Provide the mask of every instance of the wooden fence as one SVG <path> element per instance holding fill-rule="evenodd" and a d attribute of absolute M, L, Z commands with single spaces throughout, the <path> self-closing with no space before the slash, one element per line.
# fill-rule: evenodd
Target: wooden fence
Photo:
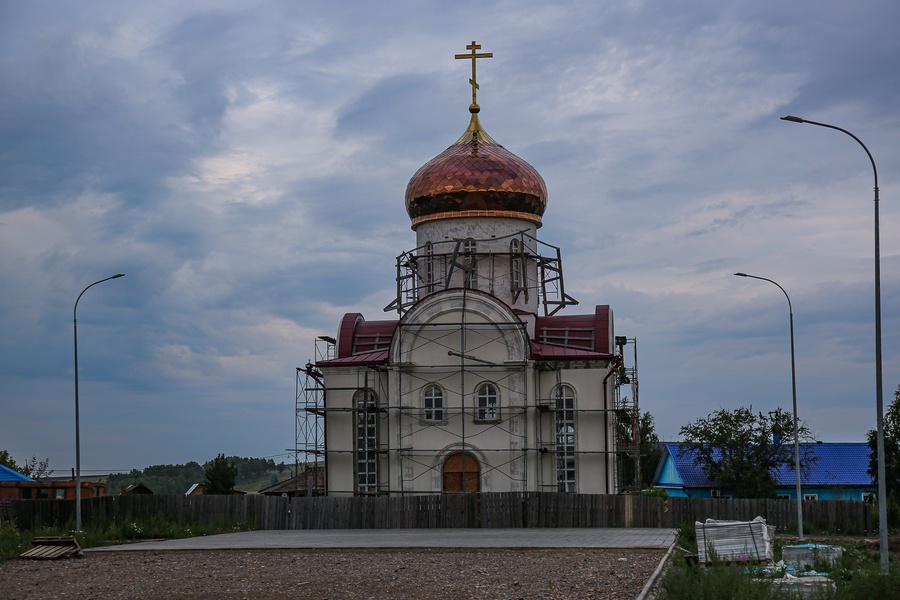
<path fill-rule="evenodd" d="M 83 499 L 82 518 L 85 526 L 111 521 L 162 518 L 176 523 L 221 526 L 240 525 L 254 529 L 455 528 L 590 527 L 632 527 L 673 528 L 709 518 L 724 520 L 749 520 L 760 515 L 782 532 L 796 529 L 796 503 L 791 500 L 710 499 L 667 498 L 621 495 L 593 495 L 528 492 L 425 495 L 397 497 L 310 497 L 291 498 L 256 495 L 232 496 L 202 495 L 195 496 L 155 495 L 117 496 Z M 871 506 L 860 502 L 819 500 L 803 502 L 804 526 L 807 532 L 818 531 L 844 535 L 873 535 L 876 529 Z M 12 520 L 23 528 L 41 525 L 66 527 L 74 523 L 75 500 L 10 500 L 0 504 L 0 521 Z"/>

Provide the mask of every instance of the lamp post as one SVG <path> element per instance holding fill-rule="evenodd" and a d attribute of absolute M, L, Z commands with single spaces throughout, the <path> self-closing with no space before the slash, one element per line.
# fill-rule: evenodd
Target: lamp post
<path fill-rule="evenodd" d="M 77 322 L 77 306 L 83 294 L 90 288 L 100 283 L 113 279 L 122 277 L 125 275 L 120 273 L 97 281 L 84 288 L 77 298 L 73 310 L 74 354 L 75 410 L 75 432 L 76 454 L 76 472 L 75 476 L 76 496 L 76 522 L 75 527 L 76 531 L 81 531 L 81 486 L 80 463 L 80 437 L 79 404 L 78 365 Z"/>
<path fill-rule="evenodd" d="M 792 306 L 790 297 L 781 285 L 770 279 L 739 272 L 733 274 L 736 276 L 756 279 L 770 282 L 779 288 L 784 294 L 787 300 L 789 308 L 791 359 L 792 396 L 793 404 L 794 453 L 796 488 L 796 500 L 798 531 L 798 540 L 802 543 L 804 539 L 803 532 L 802 500 L 801 487 L 801 477 L 799 453 L 799 432 L 797 406 L 796 375 L 795 368 L 795 350 Z"/>
<path fill-rule="evenodd" d="M 882 340 L 881 311 L 880 267 L 879 195 L 878 177 L 876 165 L 871 153 L 862 141 L 851 132 L 833 125 L 807 120 L 796 116 L 788 115 L 780 119 L 797 123 L 806 123 L 839 131 L 853 138 L 865 151 L 871 163 L 874 177 L 874 255 L 875 271 L 874 277 L 875 299 L 875 334 L 876 388 L 876 440 L 877 462 L 879 530 L 881 569 L 883 574 L 888 574 L 888 532 L 887 528 L 885 456 L 883 416 Z"/>

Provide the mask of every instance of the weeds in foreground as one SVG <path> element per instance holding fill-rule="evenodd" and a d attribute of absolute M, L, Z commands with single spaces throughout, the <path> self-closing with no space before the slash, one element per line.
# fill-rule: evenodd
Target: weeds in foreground
<path fill-rule="evenodd" d="M 660 599 L 673 600 L 719 600 L 727 598 L 733 600 L 772 600 L 792 597 L 787 595 L 779 595 L 780 591 L 776 589 L 766 580 L 754 579 L 744 566 L 721 566 L 702 568 L 683 566 L 675 566 L 667 572 L 660 583 L 656 597 Z"/>

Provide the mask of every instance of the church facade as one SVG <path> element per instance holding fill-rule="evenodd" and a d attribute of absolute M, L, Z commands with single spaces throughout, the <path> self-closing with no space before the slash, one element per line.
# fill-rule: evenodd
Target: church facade
<path fill-rule="evenodd" d="M 621 435 L 622 426 L 633 432 L 636 412 L 636 367 L 625 367 L 624 347 L 630 340 L 614 335 L 612 310 L 604 304 L 570 316 L 562 310 L 578 303 L 565 292 L 560 250 L 536 237 L 548 202 L 545 181 L 532 166 L 494 141 L 480 125 L 475 60 L 490 57 L 473 41 L 458 58 L 472 59 L 470 122 L 462 137 L 411 176 L 404 200 L 417 245 L 397 257 L 397 295 L 385 310 L 399 315 L 393 320 L 368 320 L 357 312 L 343 316 L 335 337 L 320 336 L 316 361 L 297 371 L 297 451 L 326 471 L 324 492 L 329 495 L 410 494 L 547 491 L 613 494 L 623 487 L 621 464 L 630 455 L 621 448 L 621 439 L 636 446 L 635 436 Z M 621 396 L 620 389 L 626 382 L 635 386 L 630 398 Z"/>

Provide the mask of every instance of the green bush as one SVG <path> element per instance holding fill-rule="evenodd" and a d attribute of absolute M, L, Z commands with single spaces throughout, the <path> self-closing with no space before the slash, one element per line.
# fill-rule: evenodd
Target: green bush
<path fill-rule="evenodd" d="M 21 532 L 11 521 L 0 522 L 0 558 L 12 556 L 16 556 L 31 547 L 31 532 Z"/>
<path fill-rule="evenodd" d="M 696 534 L 696 526 L 692 523 L 681 523 L 676 531 L 676 537 L 675 539 L 676 545 L 691 553 L 697 554 L 698 548 Z"/>

